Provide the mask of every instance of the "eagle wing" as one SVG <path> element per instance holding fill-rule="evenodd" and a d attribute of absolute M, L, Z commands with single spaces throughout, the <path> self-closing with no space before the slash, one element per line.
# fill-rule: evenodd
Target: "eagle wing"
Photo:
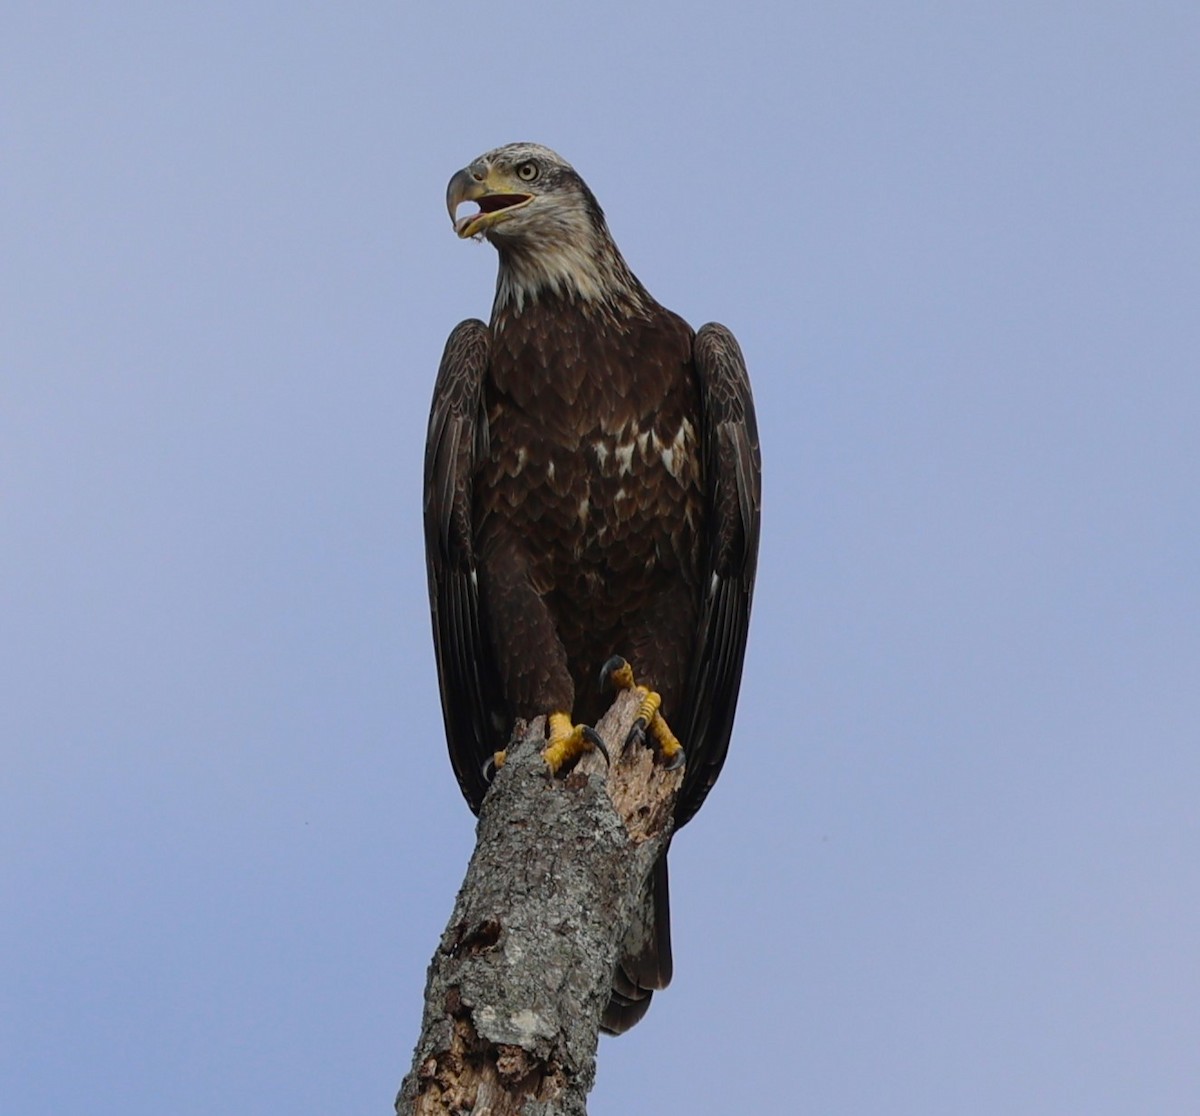
<path fill-rule="evenodd" d="M 728 749 L 743 666 L 759 541 L 761 496 L 761 456 L 751 390 L 742 353 L 730 330 L 711 322 L 697 332 L 692 350 L 700 390 L 702 409 L 701 449 L 709 499 L 707 550 L 701 613 L 686 698 L 688 761 L 676 817 L 677 828 L 687 822 L 700 807 L 719 774 Z"/>
<path fill-rule="evenodd" d="M 440 693 L 451 759 L 460 787 L 473 811 L 478 812 L 487 788 L 481 765 L 504 744 L 494 715 L 501 707 L 493 656 L 480 605 L 473 531 L 473 478 L 477 464 L 487 453 L 488 426 L 483 400 L 483 380 L 489 359 L 490 333 L 484 322 L 473 318 L 458 324 L 448 339 L 437 376 L 428 431 L 424 472 L 424 521 L 429 590 Z"/>

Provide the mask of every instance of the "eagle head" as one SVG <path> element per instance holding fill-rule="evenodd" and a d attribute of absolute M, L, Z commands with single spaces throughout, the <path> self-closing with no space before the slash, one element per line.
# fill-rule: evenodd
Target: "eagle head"
<path fill-rule="evenodd" d="M 579 298 L 586 302 L 639 302 L 644 291 L 629 271 L 609 233 L 603 211 L 588 186 L 568 162 L 549 148 L 533 143 L 511 143 L 483 154 L 452 177 L 447 188 L 447 207 L 457 235 L 463 238 L 487 237 L 501 255 L 496 309 L 511 305 L 517 310 L 547 291 Z M 479 210 L 458 217 L 459 207 L 474 202 Z"/>
<path fill-rule="evenodd" d="M 554 151 L 534 143 L 513 143 L 485 153 L 453 176 L 447 190 L 447 207 L 459 237 L 486 236 L 495 243 L 527 241 L 549 241 L 555 236 L 578 238 L 603 227 L 604 219 L 594 196 L 573 167 Z M 479 210 L 459 218 L 456 211 L 464 202 L 478 202 Z"/>

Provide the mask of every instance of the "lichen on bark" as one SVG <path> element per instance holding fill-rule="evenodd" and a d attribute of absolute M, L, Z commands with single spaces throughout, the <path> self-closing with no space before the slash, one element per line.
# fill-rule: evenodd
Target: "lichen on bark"
<path fill-rule="evenodd" d="M 476 847 L 445 932 L 429 968 L 422 1028 L 411 1069 L 395 1102 L 398 1116 L 583 1116 L 594 1077 L 599 1026 L 624 933 L 637 909 L 649 872 L 667 844 L 682 773 L 665 771 L 647 747 L 623 748 L 638 702 L 626 691 L 596 727 L 612 758 L 609 766 L 597 752 L 584 757 L 567 777 L 551 779 L 540 753 L 545 741 L 543 719 L 516 726 L 505 764 L 480 809 Z"/>

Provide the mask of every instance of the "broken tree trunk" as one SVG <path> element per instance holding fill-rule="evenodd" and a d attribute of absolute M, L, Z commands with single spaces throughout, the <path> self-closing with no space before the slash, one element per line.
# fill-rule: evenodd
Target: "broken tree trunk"
<path fill-rule="evenodd" d="M 566 778 L 550 779 L 540 753 L 545 741 L 543 720 L 516 726 L 506 762 L 484 802 L 479 819 L 476 847 L 452 914 L 429 969 L 422 1029 L 413 1062 L 396 1102 L 398 1116 L 517 1116 L 586 1116 L 586 1097 L 593 1083 L 601 1012 L 607 1003 L 624 933 L 639 908 L 651 867 L 666 848 L 682 772 L 665 772 L 648 747 L 622 748 L 638 704 L 634 694 L 625 691 L 596 727 L 613 759 L 609 769 L 599 754 L 586 755 Z"/>

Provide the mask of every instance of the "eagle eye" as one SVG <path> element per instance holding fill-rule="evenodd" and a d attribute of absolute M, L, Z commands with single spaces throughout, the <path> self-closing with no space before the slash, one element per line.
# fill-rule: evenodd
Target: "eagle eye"
<path fill-rule="evenodd" d="M 538 178 L 540 171 L 536 162 L 532 161 L 527 161 L 518 165 L 516 169 L 517 176 L 523 181 L 529 183 L 534 181 Z"/>

